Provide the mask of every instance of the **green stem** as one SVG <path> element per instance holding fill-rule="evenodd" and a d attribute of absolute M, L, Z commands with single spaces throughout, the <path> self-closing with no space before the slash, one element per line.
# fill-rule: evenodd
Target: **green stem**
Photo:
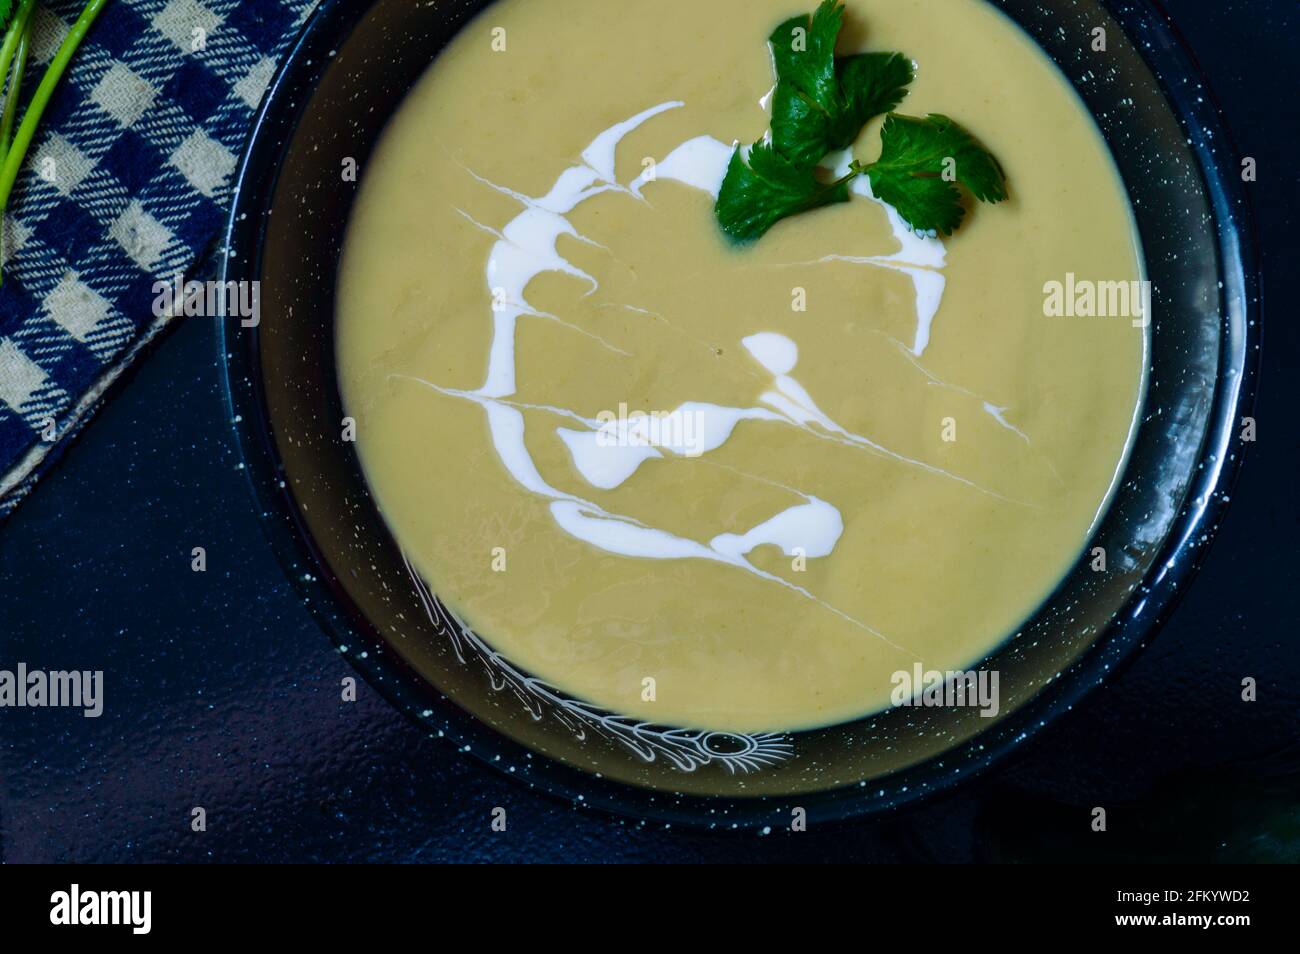
<path fill-rule="evenodd" d="M 8 149 L 16 115 L 29 47 L 31 16 L 29 11 L 20 10 L 17 17 L 22 19 L 18 27 L 18 39 L 13 68 L 4 102 L 3 111 L 0 115 L 0 160 L 4 156 Z M 0 48 L 0 76 L 7 68 L 8 64 L 4 57 L 4 50 Z"/>
<path fill-rule="evenodd" d="M 16 115 L 27 54 L 31 22 L 36 0 L 23 0 L 10 19 L 0 50 L 0 84 L 10 72 L 10 63 L 16 55 L 13 71 L 8 80 L 8 88 L 4 100 L 3 111 L 0 115 L 0 163 L 2 163 L 9 146 L 12 125 Z M 0 207 L 0 280 L 2 280 L 5 255 L 3 223 L 4 211 Z"/>
<path fill-rule="evenodd" d="M 3 43 L 0 47 L 0 87 L 3 87 L 3 78 L 8 75 L 10 63 L 19 44 L 26 31 L 27 22 L 30 17 L 35 4 L 35 0 L 21 0 L 20 4 L 11 17 L 4 35 Z M 18 88 L 11 83 L 10 88 L 11 93 Z M 9 100 L 13 96 L 6 96 L 6 106 Z"/>
<path fill-rule="evenodd" d="M 0 172 L 0 213 L 5 209 L 19 172 L 44 111 L 62 75 L 95 19 L 109 0 L 90 0 L 70 29 L 52 60 L 33 95 L 14 136 L 11 148 L 6 154 Z"/>

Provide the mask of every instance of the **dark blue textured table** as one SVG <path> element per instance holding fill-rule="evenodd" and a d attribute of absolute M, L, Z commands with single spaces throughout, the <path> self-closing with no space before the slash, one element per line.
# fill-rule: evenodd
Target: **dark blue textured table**
<path fill-rule="evenodd" d="M 212 324 L 193 318 L 182 324 L 121 388 L 57 467 L 0 530 L 0 667 L 104 669 L 106 710 L 99 720 L 63 709 L 0 709 L 0 861 L 651 860 L 1300 859 L 1300 655 L 1297 574 L 1297 320 L 1289 296 L 1300 251 L 1296 217 L 1300 204 L 1300 114 L 1291 97 L 1300 18 L 1295 0 L 1180 0 L 1169 5 L 1206 71 L 1243 153 L 1259 161 L 1253 197 L 1264 254 L 1267 326 L 1258 436 L 1226 523 L 1203 572 L 1170 624 L 1126 672 L 1022 751 L 1017 760 L 947 798 L 892 817 L 795 834 L 696 833 L 640 824 L 551 800 L 422 734 L 361 682 L 356 703 L 340 701 L 340 681 L 353 673 L 300 604 L 265 542 L 235 453 L 220 389 L 221 361 Z M 1098 835 L 1087 826 L 1092 805 L 1107 805 L 1110 830 Z M 508 832 L 494 834 L 488 822 L 494 806 L 508 809 Z M 1244 676 L 1258 679 L 1259 702 L 1240 701 Z M 206 548 L 208 572 L 192 573 L 189 553 Z M 207 810 L 207 831 L 190 831 L 193 807 Z"/>

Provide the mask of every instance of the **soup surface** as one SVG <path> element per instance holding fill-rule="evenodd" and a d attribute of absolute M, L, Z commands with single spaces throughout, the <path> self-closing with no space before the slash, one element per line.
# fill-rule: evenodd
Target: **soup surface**
<path fill-rule="evenodd" d="M 898 671 L 971 667 L 1017 629 L 1078 557 L 1121 466 L 1142 388 L 1145 331 L 1128 317 L 1047 317 L 1046 283 L 1136 281 L 1142 274 L 1128 206 L 1099 133 L 1062 77 L 1016 27 L 980 0 L 849 1 L 840 51 L 901 50 L 918 64 L 902 113 L 952 115 L 999 156 L 1012 199 L 971 209 L 964 225 L 945 241 L 917 238 L 871 196 L 785 220 L 753 247 L 730 248 L 716 227 L 711 207 L 732 146 L 764 135 L 772 76 L 765 40 L 778 23 L 813 6 L 808 0 L 665 0 L 649 5 L 587 0 L 500 0 L 467 26 L 409 95 L 365 169 L 339 276 L 337 328 L 340 380 L 366 476 L 410 562 L 456 615 L 515 664 L 582 700 L 657 723 L 735 731 L 787 730 L 847 720 L 888 706 Z M 865 129 L 854 154 L 869 161 L 879 150 L 879 119 Z"/>

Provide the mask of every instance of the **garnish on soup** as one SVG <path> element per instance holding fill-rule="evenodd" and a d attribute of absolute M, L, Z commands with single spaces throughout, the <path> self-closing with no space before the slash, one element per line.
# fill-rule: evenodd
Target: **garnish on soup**
<path fill-rule="evenodd" d="M 898 52 L 872 52 L 837 58 L 834 53 L 845 10 L 839 0 L 824 0 L 813 14 L 795 17 L 780 25 L 769 38 L 776 73 L 770 133 L 747 150 L 736 148 L 714 210 L 723 232 L 736 244 L 753 243 L 783 218 L 850 199 L 849 185 L 858 175 L 867 175 L 874 196 L 894 207 L 906 223 L 917 232 L 951 234 L 965 218 L 958 184 L 980 201 L 998 202 L 1008 197 L 1003 170 L 996 158 L 955 121 L 936 113 L 920 119 L 891 112 L 901 103 L 914 76 L 911 61 Z M 828 155 L 850 148 L 868 122 L 885 113 L 880 159 L 868 165 L 853 161 L 846 175 L 828 181 L 820 164 Z"/>

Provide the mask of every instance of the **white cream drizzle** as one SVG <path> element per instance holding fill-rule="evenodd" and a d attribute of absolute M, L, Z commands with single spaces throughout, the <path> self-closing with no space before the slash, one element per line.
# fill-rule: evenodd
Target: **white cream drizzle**
<path fill-rule="evenodd" d="M 669 455 L 698 456 L 722 447 L 742 421 L 764 421 L 796 426 L 817 437 L 851 445 L 966 484 L 986 494 L 1006 499 L 957 475 L 897 453 L 840 426 L 820 410 L 806 388 L 792 376 L 799 356 L 797 344 L 784 335 L 764 331 L 745 338 L 742 344 L 772 382 L 754 407 L 730 407 L 687 401 L 668 414 L 669 425 L 682 425 L 688 415 L 696 423 L 692 441 L 648 446 L 637 420 L 619 422 L 610 441 L 610 425 L 563 408 L 512 401 L 516 388 L 516 332 L 519 319 L 527 316 L 560 322 L 626 356 L 625 351 L 528 303 L 525 289 L 539 274 L 556 271 L 588 284 L 588 295 L 599 287 L 596 279 L 564 258 L 556 246 L 561 235 L 598 246 L 577 231 L 565 216 L 586 200 L 609 191 L 642 199 L 645 186 L 669 179 L 717 196 L 734 148 L 707 135 L 689 139 L 625 186 L 616 179 L 616 153 L 622 139 L 649 120 L 685 104 L 672 100 L 646 110 L 600 133 L 581 154 L 582 162 L 563 171 L 545 196 L 534 198 L 490 182 L 466 167 L 466 172 L 481 183 L 516 199 L 524 208 L 500 232 L 478 222 L 461 210 L 456 211 L 495 237 L 486 268 L 487 289 L 493 300 L 493 332 L 484 384 L 473 392 L 444 388 L 419 378 L 409 378 L 438 392 L 477 403 L 484 409 L 494 448 L 513 479 L 526 490 L 550 500 L 550 512 L 563 531 L 610 554 L 649 559 L 701 559 L 728 564 L 797 593 L 893 645 L 883 634 L 822 600 L 808 590 L 755 566 L 748 557 L 758 546 L 774 545 L 788 556 L 823 557 L 830 555 L 844 530 L 840 510 L 816 496 L 785 487 L 801 500 L 741 534 L 722 533 L 703 543 L 607 510 L 594 501 L 555 488 L 541 475 L 525 442 L 525 409 L 553 413 L 582 426 L 556 428 L 580 475 L 593 487 L 606 491 L 623 485 L 645 462 Z M 900 251 L 888 256 L 864 257 L 834 256 L 829 259 L 898 270 L 912 277 L 917 296 L 918 326 L 913 354 L 924 352 L 944 289 L 945 247 L 937 239 L 914 235 L 889 205 L 884 206 Z M 876 202 L 865 179 L 857 179 L 853 189 Z M 686 433 L 686 427 L 668 426 L 668 433 Z M 838 157 L 833 164 L 846 166 L 848 158 Z"/>

